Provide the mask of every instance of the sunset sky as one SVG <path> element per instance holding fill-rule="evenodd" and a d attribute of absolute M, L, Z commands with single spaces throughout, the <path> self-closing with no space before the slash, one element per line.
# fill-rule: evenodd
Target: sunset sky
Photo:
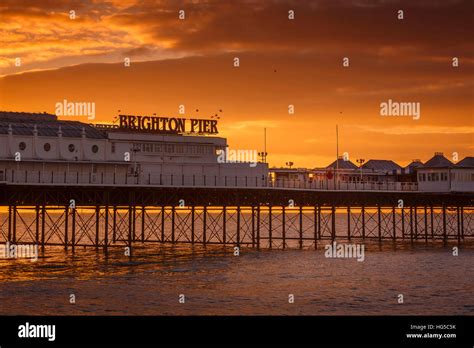
<path fill-rule="evenodd" d="M 339 125 L 340 155 L 348 151 L 350 159 L 392 159 L 404 166 L 416 158 L 426 161 L 438 150 L 451 159 L 453 151 L 461 158 L 474 155 L 474 1 L 442 1 L 259 1 L 255 0 L 237 1 L 120 1 L 0 0 L 0 110 L 54 113 L 56 102 L 96 102 L 96 122 L 111 122 L 118 112 L 141 115 L 178 116 L 178 105 L 185 104 L 187 118 L 208 118 L 218 112 L 220 135 L 226 137 L 231 148 L 263 150 L 263 129 L 267 127 L 267 148 L 270 165 L 282 166 L 290 160 L 298 167 L 325 166 L 336 158 L 335 125 Z M 417 102 L 422 106 L 419 121 L 409 117 L 385 117 L 380 115 L 380 103 L 388 101 Z M 68 117 L 82 122 L 91 122 L 85 117 Z M 343 57 L 349 57 L 349 67 L 343 67 Z M 179 19 L 179 10 L 185 10 L 185 20 Z M 234 57 L 239 57 L 240 67 L 234 67 Z M 287 113 L 289 104 L 294 105 L 294 114 Z M 453 67 L 453 57 L 458 57 L 459 66 Z M 124 58 L 130 58 L 131 66 L 124 66 Z M 294 10 L 294 20 L 287 18 L 290 10 Z M 399 19 L 399 9 L 403 11 L 403 19 Z"/>

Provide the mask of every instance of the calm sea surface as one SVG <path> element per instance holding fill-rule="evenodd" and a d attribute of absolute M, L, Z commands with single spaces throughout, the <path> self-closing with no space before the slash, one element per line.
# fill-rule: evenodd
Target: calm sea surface
<path fill-rule="evenodd" d="M 62 248 L 49 247 L 37 262 L 25 260 L 0 260 L 0 315 L 32 314 L 37 315 L 192 315 L 234 314 L 239 315 L 269 315 L 394 314 L 474 314 L 474 248 L 468 245 L 460 249 L 459 257 L 452 256 L 451 248 L 436 244 L 392 244 L 388 242 L 381 247 L 377 244 L 366 244 L 365 262 L 358 262 L 354 259 L 332 259 L 324 257 L 324 249 L 312 250 L 271 250 L 261 251 L 242 249 L 240 256 L 234 256 L 232 248 L 210 247 L 136 244 L 134 257 L 130 258 L 124 255 L 122 248 L 111 248 L 108 257 L 94 249 L 77 248 L 75 255 L 65 253 Z M 397 304 L 397 294 L 404 294 L 404 304 Z M 185 294 L 185 304 L 179 304 L 178 298 L 180 294 Z M 76 304 L 69 304 L 70 294 L 75 294 Z M 295 304 L 288 303 L 289 293 L 295 296 Z"/>

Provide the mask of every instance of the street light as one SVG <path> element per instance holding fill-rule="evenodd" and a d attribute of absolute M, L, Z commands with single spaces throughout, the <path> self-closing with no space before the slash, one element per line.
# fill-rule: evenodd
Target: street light
<path fill-rule="evenodd" d="M 258 156 L 261 158 L 261 162 L 264 163 L 266 163 L 266 158 L 268 154 L 267 152 L 258 152 Z"/>

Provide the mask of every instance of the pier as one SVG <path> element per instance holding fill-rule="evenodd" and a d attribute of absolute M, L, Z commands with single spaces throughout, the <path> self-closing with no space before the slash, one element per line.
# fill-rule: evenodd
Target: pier
<path fill-rule="evenodd" d="M 437 193 L 394 191 L 350 191 L 257 187 L 197 187 L 103 186 L 19 185 L 0 185 L 0 243 L 37 244 L 42 248 L 52 245 L 58 245 L 73 251 L 80 246 L 100 248 L 106 251 L 112 247 L 132 246 L 137 243 L 180 243 L 245 247 L 260 249 L 284 249 L 288 248 L 311 249 L 339 240 L 349 241 L 408 242 L 453 242 L 459 245 L 474 238 L 474 210 L 472 193 Z"/>

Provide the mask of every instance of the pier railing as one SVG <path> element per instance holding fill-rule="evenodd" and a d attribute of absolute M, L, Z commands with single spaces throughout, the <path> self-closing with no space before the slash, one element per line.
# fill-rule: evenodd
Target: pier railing
<path fill-rule="evenodd" d="M 417 191 L 418 187 L 416 182 L 350 182 L 330 180 L 314 180 L 310 181 L 294 180 L 272 180 L 264 175 L 258 176 L 204 175 L 168 174 L 157 173 L 141 174 L 137 175 L 123 172 L 119 173 L 90 172 L 84 173 L 71 171 L 67 172 L 49 171 L 5 170 L 3 175 L 0 179 L 0 184 L 42 185 L 97 186 L 147 186 L 202 187 L 259 188 L 280 188 L 313 190 L 384 191 Z"/>

